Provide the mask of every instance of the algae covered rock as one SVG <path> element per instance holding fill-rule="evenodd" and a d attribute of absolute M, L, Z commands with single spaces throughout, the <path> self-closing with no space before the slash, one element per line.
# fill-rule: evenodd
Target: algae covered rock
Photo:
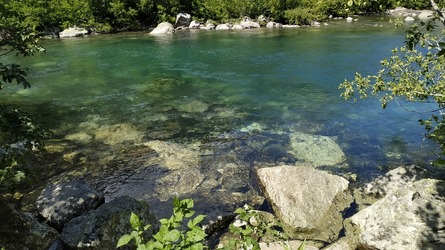
<path fill-rule="evenodd" d="M 152 226 L 143 236 L 147 241 L 158 227 L 158 223 L 151 211 L 147 203 L 126 196 L 122 196 L 104 204 L 98 208 L 76 218 L 67 223 L 61 234 L 61 240 L 68 249 L 115 249 L 119 238 L 123 235 L 132 231 L 129 220 L 132 211 L 139 216 L 143 225 L 151 224 Z"/>
<path fill-rule="evenodd" d="M 121 124 L 109 125 L 105 125 L 100 127 L 96 129 L 95 134 L 95 139 L 101 141 L 106 144 L 110 145 L 114 145 L 122 143 L 127 141 L 134 142 L 140 142 L 143 136 L 143 133 L 139 131 L 130 124 L 123 123 Z"/>
<path fill-rule="evenodd" d="M 299 132 L 295 132 L 290 135 L 291 145 L 291 149 L 289 153 L 300 159 L 317 167 L 324 166 L 340 166 L 344 165 L 346 158 L 345 154 L 340 147 L 331 137 L 316 135 L 307 134 Z"/>
<path fill-rule="evenodd" d="M 25 213 L 21 213 L 16 210 L 13 205 L 1 199 L 0 200 L 0 212 L 1 216 L 0 231 L 0 246 L 6 249 L 18 249 L 25 250 L 44 249 L 48 249 L 59 236 L 57 231 L 46 224 L 38 222 L 32 215 Z"/>

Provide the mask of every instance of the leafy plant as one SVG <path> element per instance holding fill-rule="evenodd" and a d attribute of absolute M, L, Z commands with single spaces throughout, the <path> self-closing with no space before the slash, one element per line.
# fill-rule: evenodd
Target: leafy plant
<path fill-rule="evenodd" d="M 194 205 L 194 201 L 190 199 L 179 200 L 178 198 L 174 198 L 173 203 L 173 215 L 168 219 L 161 219 L 160 221 L 161 225 L 159 231 L 154 235 L 152 239 L 147 242 L 142 236 L 143 232 L 149 229 L 152 225 L 147 225 L 143 226 L 138 216 L 132 213 L 130 219 L 130 224 L 133 230 L 130 234 L 123 235 L 118 241 L 117 248 L 129 244 L 133 239 L 138 250 L 151 249 L 188 249 L 199 250 L 205 248 L 203 241 L 207 235 L 199 225 L 205 217 L 204 215 L 198 215 L 192 218 L 195 212 L 193 209 Z M 186 226 L 184 224 L 186 219 L 188 219 Z"/>
<path fill-rule="evenodd" d="M 0 137 L 3 139 L 0 142 L 0 189 L 9 189 L 15 186 L 25 179 L 25 174 L 28 163 L 26 161 L 26 157 L 36 150 L 43 150 L 43 140 L 51 135 L 51 133 L 40 126 L 32 119 L 30 115 L 13 107 L 4 105 L 0 105 Z"/>
<path fill-rule="evenodd" d="M 266 219 L 263 214 L 255 210 L 250 205 L 246 205 L 242 208 L 239 208 L 234 211 L 237 215 L 235 222 L 229 226 L 230 232 L 236 237 L 229 240 L 223 248 L 227 250 L 234 249 L 248 249 L 259 250 L 260 248 L 259 244 L 260 240 L 265 240 L 266 237 L 275 241 L 278 240 L 286 249 L 290 249 L 285 242 L 287 239 L 286 235 L 277 229 L 279 226 L 276 222 Z M 301 245 L 299 250 L 303 249 L 305 245 Z"/>

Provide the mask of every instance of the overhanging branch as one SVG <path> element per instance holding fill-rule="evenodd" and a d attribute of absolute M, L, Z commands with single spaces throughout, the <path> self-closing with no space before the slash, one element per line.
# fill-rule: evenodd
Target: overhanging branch
<path fill-rule="evenodd" d="M 430 0 L 430 2 L 434 10 L 438 15 L 441 22 L 445 25 L 445 18 L 443 13 L 437 5 L 434 0 Z"/>

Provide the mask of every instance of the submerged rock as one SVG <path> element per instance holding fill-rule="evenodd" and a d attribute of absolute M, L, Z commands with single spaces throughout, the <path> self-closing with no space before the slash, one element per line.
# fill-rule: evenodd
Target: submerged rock
<path fill-rule="evenodd" d="M 83 143 L 88 143 L 92 140 L 92 136 L 88 134 L 83 132 L 78 132 L 80 133 L 69 134 L 65 136 L 65 139 L 68 140 Z"/>
<path fill-rule="evenodd" d="M 104 204 L 98 208 L 74 219 L 67 223 L 61 234 L 61 242 L 70 249 L 115 249 L 119 238 L 125 234 L 129 234 L 132 230 L 129 220 L 132 212 L 139 216 L 143 225 L 152 225 L 150 229 L 144 233 L 144 239 L 148 240 L 153 235 L 153 231 L 157 230 L 158 224 L 147 203 L 128 197 L 119 197 L 107 203 Z"/>
<path fill-rule="evenodd" d="M 340 147 L 331 137 L 316 135 L 307 134 L 299 132 L 295 132 L 290 135 L 291 145 L 292 149 L 288 152 L 293 155 L 299 159 L 303 160 L 317 167 L 324 166 L 342 166 L 346 160 L 346 156 Z"/>
<path fill-rule="evenodd" d="M 442 249 L 445 245 L 445 181 L 429 179 L 424 179 L 403 186 L 397 189 L 389 191 L 386 196 L 372 205 L 364 209 L 345 221 L 346 235 L 356 240 L 360 249 Z"/>
<path fill-rule="evenodd" d="M 201 113 L 205 112 L 209 109 L 209 105 L 203 102 L 196 100 L 194 100 L 184 105 L 180 105 L 178 108 L 178 110 L 185 112 L 192 113 Z"/>
<path fill-rule="evenodd" d="M 60 229 L 69 221 L 74 218 L 91 210 L 96 208 L 104 202 L 104 197 L 87 185 L 84 181 L 78 180 L 56 184 L 48 184 L 36 201 L 38 211 L 48 222 L 51 225 Z"/>
<path fill-rule="evenodd" d="M 342 227 L 343 218 L 341 212 L 351 204 L 352 198 L 346 192 L 349 182 L 345 179 L 304 165 L 294 166 L 287 166 L 282 166 L 267 168 L 262 168 L 257 171 L 258 177 L 263 190 L 269 202 L 272 206 L 277 216 L 284 224 L 284 229 L 293 238 L 318 240 L 330 243 L 336 239 Z"/>
<path fill-rule="evenodd" d="M 48 249 L 54 241 L 56 241 L 59 236 L 57 231 L 46 224 L 38 222 L 37 219 L 29 214 L 19 212 L 9 203 L 1 199 L 0 200 L 0 212 L 1 216 L 0 231 L 0 246 L 5 249 L 16 249 L 25 250 L 44 249 Z"/>
<path fill-rule="evenodd" d="M 137 130 L 129 124 L 123 123 L 121 124 L 109 125 L 105 125 L 98 128 L 95 132 L 95 139 L 101 141 L 106 144 L 110 145 L 114 145 L 122 143 L 126 141 L 139 142 L 143 138 L 143 133 Z"/>
<path fill-rule="evenodd" d="M 156 140 L 145 143 L 143 145 L 150 147 L 158 153 L 160 160 L 159 164 L 169 169 L 175 169 L 188 168 L 192 167 L 197 168 L 199 165 L 200 159 L 199 152 L 191 147 L 176 143 Z"/>

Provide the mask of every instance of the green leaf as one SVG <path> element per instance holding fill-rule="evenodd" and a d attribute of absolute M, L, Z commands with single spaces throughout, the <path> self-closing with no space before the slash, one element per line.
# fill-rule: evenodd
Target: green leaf
<path fill-rule="evenodd" d="M 162 218 L 164 219 L 159 220 L 162 225 L 166 225 L 170 224 L 170 221 L 168 219 Z"/>
<path fill-rule="evenodd" d="M 122 246 L 126 245 L 131 241 L 133 237 L 130 235 L 126 234 L 122 236 L 119 239 L 116 247 L 118 248 Z"/>
<path fill-rule="evenodd" d="M 192 230 L 187 232 L 186 235 L 187 240 L 193 242 L 199 242 L 203 240 L 207 235 L 203 230 L 199 228 L 196 228 Z"/>
<path fill-rule="evenodd" d="M 132 211 L 130 218 L 130 223 L 131 227 L 135 230 L 139 230 L 140 226 L 141 226 L 141 222 L 139 217 L 135 214 Z"/>
<path fill-rule="evenodd" d="M 234 213 L 239 214 L 246 213 L 246 210 L 242 208 L 237 208 L 234 212 Z"/>
<path fill-rule="evenodd" d="M 301 244 L 297 250 L 304 250 L 306 246 L 306 240 L 304 240 L 302 244 Z"/>
<path fill-rule="evenodd" d="M 200 250 L 204 249 L 204 245 L 201 243 L 195 243 L 197 244 L 193 244 L 192 247 L 191 245 L 189 249 L 192 250 Z"/>
<path fill-rule="evenodd" d="M 195 225 L 199 225 L 198 224 L 203 221 L 206 216 L 204 215 L 200 215 L 196 216 L 193 220 L 193 224 Z"/>
<path fill-rule="evenodd" d="M 173 230 L 172 230 L 166 233 L 163 238 L 164 238 L 165 241 L 171 242 L 173 243 L 179 240 L 181 235 L 180 231 L 175 229 Z"/>

